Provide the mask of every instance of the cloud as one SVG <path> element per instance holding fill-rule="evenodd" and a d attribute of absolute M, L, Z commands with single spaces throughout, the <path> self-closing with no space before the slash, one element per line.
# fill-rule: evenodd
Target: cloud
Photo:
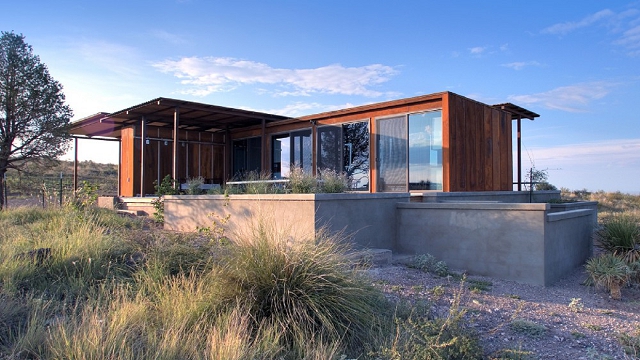
<path fill-rule="evenodd" d="M 171 33 L 168 32 L 164 30 L 157 29 L 151 31 L 151 35 L 161 40 L 174 45 L 178 45 L 183 44 L 187 42 L 185 39 L 178 35 Z"/>
<path fill-rule="evenodd" d="M 487 49 L 487 47 L 484 47 L 479 46 L 470 48 L 469 49 L 470 54 L 478 56 L 482 55 Z"/>
<path fill-rule="evenodd" d="M 542 30 L 541 33 L 546 34 L 565 35 L 579 29 L 597 25 L 607 27 L 610 33 L 617 37 L 613 44 L 625 47 L 628 51 L 628 55 L 635 56 L 640 55 L 640 10 L 633 8 L 617 13 L 607 9 L 595 13 L 587 16 L 579 21 L 573 22 L 558 23 Z"/>
<path fill-rule="evenodd" d="M 539 62 L 535 61 L 528 61 L 524 62 L 514 62 L 500 65 L 502 66 L 514 69 L 515 70 L 520 70 L 528 66 L 536 66 L 538 67 L 542 65 Z"/>
<path fill-rule="evenodd" d="M 512 95 L 508 96 L 509 101 L 527 105 L 540 105 L 551 109 L 555 109 L 570 112 L 582 112 L 586 111 L 585 107 L 594 100 L 600 99 L 608 95 L 617 84 L 612 82 L 600 81 L 596 82 L 581 83 L 568 86 L 560 87 L 544 92 L 527 95 Z"/>
<path fill-rule="evenodd" d="M 542 33 L 564 35 L 577 29 L 584 28 L 599 22 L 602 20 L 611 18 L 615 16 L 614 12 L 608 9 L 606 9 L 587 16 L 580 20 L 576 22 L 568 22 L 555 24 L 546 28 L 541 31 Z"/>
<path fill-rule="evenodd" d="M 387 81 L 397 73 L 394 68 L 379 64 L 375 64 L 359 67 L 345 67 L 339 64 L 335 64 L 317 68 L 307 69 L 295 69 L 273 68 L 266 64 L 252 61 L 233 58 L 207 57 L 186 57 L 179 60 L 165 60 L 152 65 L 163 73 L 170 73 L 181 79 L 181 83 L 189 87 L 182 92 L 197 96 L 203 96 L 216 92 L 230 91 L 240 86 L 260 84 L 277 86 L 282 88 L 273 91 L 274 95 L 283 96 L 307 96 L 318 93 L 329 94 L 360 95 L 371 97 L 376 97 L 386 94 L 370 88 L 374 86 Z"/>

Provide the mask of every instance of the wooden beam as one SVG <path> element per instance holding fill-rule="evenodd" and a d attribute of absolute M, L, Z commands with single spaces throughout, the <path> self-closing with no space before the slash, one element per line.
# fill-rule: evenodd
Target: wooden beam
<path fill-rule="evenodd" d="M 78 187 L 78 137 L 74 138 L 74 155 L 73 176 L 73 186 L 74 192 L 77 191 Z"/>
<path fill-rule="evenodd" d="M 140 197 L 145 197 L 145 171 L 144 173 L 145 165 L 145 145 L 146 139 L 147 125 L 145 116 L 142 116 L 141 121 L 141 143 L 140 152 L 141 150 L 140 157 Z"/>

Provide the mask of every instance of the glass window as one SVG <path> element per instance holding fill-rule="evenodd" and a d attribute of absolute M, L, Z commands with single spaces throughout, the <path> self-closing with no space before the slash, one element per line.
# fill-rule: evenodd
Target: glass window
<path fill-rule="evenodd" d="M 262 142 L 260 137 L 251 138 L 233 141 L 233 173 L 234 177 L 240 179 L 246 177 L 246 173 L 253 171 L 257 172 L 261 172 L 261 150 Z"/>
<path fill-rule="evenodd" d="M 385 192 L 402 192 L 407 191 L 407 125 L 406 116 L 402 116 L 393 118 L 381 119 L 378 123 L 378 186 L 378 191 Z"/>
<path fill-rule="evenodd" d="M 409 115 L 409 133 L 408 137 L 409 141 L 409 190 L 442 190 L 442 122 L 441 111 L 432 111 L 423 113 Z"/>
<path fill-rule="evenodd" d="M 289 177 L 291 166 L 296 166 L 301 167 L 306 173 L 311 173 L 312 169 L 312 153 L 311 130 L 305 130 L 286 134 L 273 136 L 272 141 L 272 175 L 274 179 L 281 179 Z"/>
<path fill-rule="evenodd" d="M 344 173 L 350 180 L 351 186 L 351 190 L 369 191 L 369 136 L 368 121 L 332 126 L 323 126 L 318 128 L 318 140 L 317 169 L 320 171 L 327 169 L 340 173 Z"/>

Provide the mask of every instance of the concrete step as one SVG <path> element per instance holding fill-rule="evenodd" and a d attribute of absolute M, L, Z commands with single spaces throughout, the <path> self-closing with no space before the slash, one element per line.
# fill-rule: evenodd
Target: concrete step
<path fill-rule="evenodd" d="M 124 210 L 120 209 L 116 211 L 118 214 L 130 216 L 144 216 L 147 214 L 143 211 L 139 210 Z"/>

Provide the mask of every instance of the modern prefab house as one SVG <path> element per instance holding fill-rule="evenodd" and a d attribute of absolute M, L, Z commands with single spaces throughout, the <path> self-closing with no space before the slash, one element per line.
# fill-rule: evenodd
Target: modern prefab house
<path fill-rule="evenodd" d="M 295 118 L 166 98 L 158 98 L 111 114 L 99 113 L 73 123 L 71 133 L 76 137 L 120 141 L 119 196 L 142 196 L 154 193 L 154 181 L 160 181 L 167 175 L 184 184 L 189 178 L 202 177 L 206 183 L 223 185 L 252 171 L 271 174 L 273 179 L 286 179 L 294 165 L 314 174 L 328 169 L 344 173 L 350 177 L 353 191 L 372 192 L 402 192 L 434 190 L 448 192 L 481 191 L 512 191 L 513 184 L 512 121 L 533 120 L 537 114 L 512 104 L 489 105 L 449 92 L 433 94 L 367 105 Z"/>

